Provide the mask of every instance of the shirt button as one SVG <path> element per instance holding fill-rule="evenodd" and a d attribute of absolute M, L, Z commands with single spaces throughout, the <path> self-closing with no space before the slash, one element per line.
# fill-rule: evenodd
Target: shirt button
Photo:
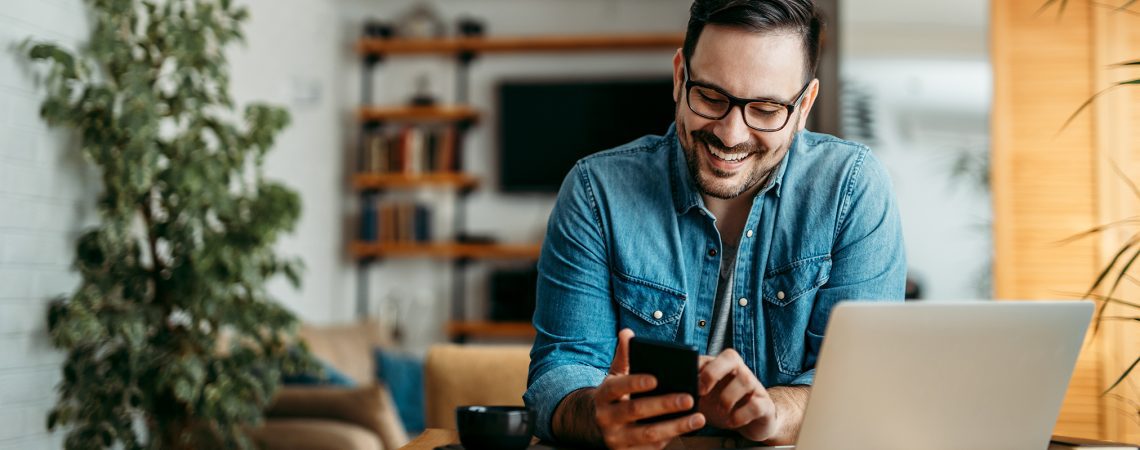
<path fill-rule="evenodd" d="M 749 301 L 745 298 L 740 298 L 739 300 L 739 304 L 742 308 L 743 307 L 747 306 L 748 302 Z"/>
<path fill-rule="evenodd" d="M 661 319 L 663 316 L 663 312 L 659 310 L 654 312 L 653 312 L 652 316 L 653 314 L 654 319 Z"/>
<path fill-rule="evenodd" d="M 752 230 L 747 230 L 745 234 L 747 235 L 745 236 L 749 238 L 753 237 L 753 233 L 754 234 Z"/>
<path fill-rule="evenodd" d="M 784 291 L 778 291 L 776 295 L 777 299 L 781 300 L 785 299 L 786 295 Z"/>
<path fill-rule="evenodd" d="M 710 257 L 715 257 L 717 254 L 717 250 L 714 248 L 713 248 L 708 251 L 709 258 Z"/>
<path fill-rule="evenodd" d="M 702 328 L 705 327 L 707 322 L 704 320 L 699 320 L 698 325 L 698 326 Z"/>

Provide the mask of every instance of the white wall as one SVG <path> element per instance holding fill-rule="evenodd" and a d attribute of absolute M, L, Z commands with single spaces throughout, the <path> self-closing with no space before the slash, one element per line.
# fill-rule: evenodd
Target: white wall
<path fill-rule="evenodd" d="M 74 238 L 82 226 L 90 223 L 94 196 L 87 188 L 93 181 L 92 175 L 63 133 L 49 130 L 38 118 L 39 95 L 15 46 L 29 36 L 74 45 L 87 35 L 80 0 L 8 0 L 0 10 L 0 449 L 36 449 L 59 448 L 60 442 L 46 433 L 46 415 L 54 401 L 53 387 L 59 381 L 62 353 L 52 350 L 46 334 L 46 306 L 50 298 L 70 292 L 76 285 L 79 278 L 70 271 Z"/>
<path fill-rule="evenodd" d="M 280 254 L 302 258 L 306 266 L 301 289 L 296 291 L 281 278 L 271 285 L 271 293 L 305 321 L 323 323 L 344 321 L 352 318 L 350 263 L 345 259 L 342 230 L 345 221 L 343 189 L 345 185 L 343 158 L 345 141 L 340 122 L 347 109 L 339 102 L 344 58 L 349 46 L 340 34 L 336 2 L 324 0 L 245 0 L 244 4 L 250 7 L 252 17 L 245 27 L 246 45 L 235 47 L 229 54 L 233 77 L 231 87 L 238 104 L 260 101 L 286 107 L 292 115 L 292 123 L 279 137 L 266 162 L 266 175 L 291 187 L 301 195 L 303 211 L 294 234 L 282 238 Z"/>
<path fill-rule="evenodd" d="M 918 2 L 907 0 L 854 0 L 840 3 L 844 26 L 841 33 L 841 76 L 846 86 L 856 86 L 871 94 L 877 140 L 872 146 L 891 174 L 900 207 L 911 273 L 922 283 L 924 297 L 941 299 L 990 297 L 992 293 L 988 284 L 992 249 L 990 230 L 992 211 L 988 193 L 971 181 L 953 178 L 950 174 L 954 160 L 965 150 L 988 159 L 992 74 L 987 47 L 988 1 Z"/>

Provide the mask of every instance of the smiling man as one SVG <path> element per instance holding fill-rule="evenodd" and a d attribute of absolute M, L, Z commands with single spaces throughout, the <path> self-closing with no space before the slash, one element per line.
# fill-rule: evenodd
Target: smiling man
<path fill-rule="evenodd" d="M 663 448 L 674 437 L 697 430 L 710 433 L 735 432 L 748 439 L 772 443 L 793 443 L 799 430 L 830 310 L 841 300 L 902 301 L 905 281 L 905 257 L 899 217 L 886 172 L 865 146 L 803 129 L 821 85 L 815 78 L 822 24 L 811 0 L 695 0 L 684 45 L 673 58 L 676 123 L 662 136 L 647 136 L 629 144 L 582 159 L 566 177 L 551 217 L 539 265 L 538 304 L 533 323 L 537 329 L 525 401 L 537 414 L 537 435 L 548 440 L 606 445 L 612 448 Z M 654 424 L 637 423 L 639 419 L 690 409 L 694 400 L 685 394 L 630 399 L 630 394 L 653 389 L 652 376 L 628 374 L 628 341 L 634 335 L 694 345 L 702 351 L 698 413 Z"/>

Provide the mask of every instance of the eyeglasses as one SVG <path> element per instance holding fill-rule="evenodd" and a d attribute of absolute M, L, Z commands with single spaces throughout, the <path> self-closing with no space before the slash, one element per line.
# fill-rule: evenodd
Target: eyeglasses
<path fill-rule="evenodd" d="M 781 130 L 786 126 L 795 110 L 796 106 L 801 102 L 811 82 L 811 79 L 803 86 L 791 104 L 786 104 L 770 100 L 752 99 L 744 99 L 732 96 L 720 88 L 693 81 L 690 76 L 687 62 L 684 67 L 686 97 L 689 108 L 692 112 L 704 118 L 712 120 L 720 120 L 726 117 L 735 107 L 740 106 L 742 110 L 745 124 L 753 130 L 764 132 L 772 132 Z"/>

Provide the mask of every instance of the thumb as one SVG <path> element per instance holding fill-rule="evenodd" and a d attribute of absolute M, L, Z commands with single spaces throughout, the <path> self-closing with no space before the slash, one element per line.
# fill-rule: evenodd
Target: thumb
<path fill-rule="evenodd" d="M 625 375 L 629 373 L 629 345 L 630 339 L 634 336 L 634 332 L 627 328 L 620 331 L 618 335 L 618 343 L 614 358 L 611 364 L 609 373 L 612 375 Z"/>

